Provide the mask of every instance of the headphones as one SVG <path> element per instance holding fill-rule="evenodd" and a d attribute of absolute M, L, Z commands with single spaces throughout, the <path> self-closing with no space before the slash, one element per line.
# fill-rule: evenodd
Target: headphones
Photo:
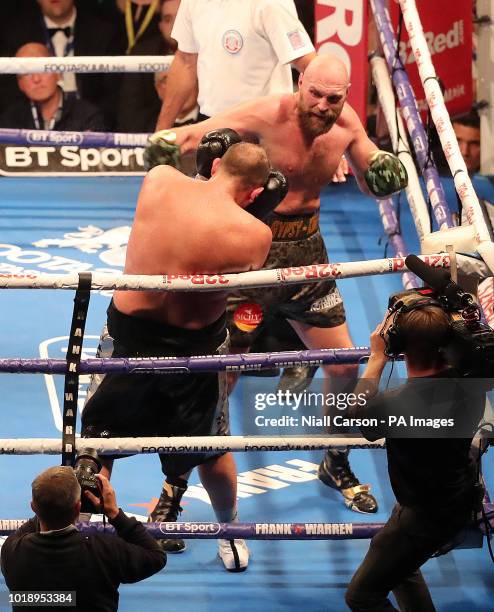
<path fill-rule="evenodd" d="M 384 329 L 390 317 L 393 317 L 392 322 L 386 332 L 381 330 L 380 334 L 386 345 L 385 350 L 385 355 L 393 359 L 397 358 L 405 349 L 405 339 L 399 323 L 401 316 L 406 313 L 430 306 L 436 306 L 443 309 L 442 303 L 431 297 L 422 295 L 414 292 L 414 294 L 398 297 L 394 295 L 390 297 L 388 307 L 388 313 L 383 328 Z"/>

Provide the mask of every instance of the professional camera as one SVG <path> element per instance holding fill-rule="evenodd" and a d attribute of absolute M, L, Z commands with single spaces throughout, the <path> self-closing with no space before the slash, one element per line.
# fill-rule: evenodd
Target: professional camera
<path fill-rule="evenodd" d="M 84 448 L 78 454 L 74 463 L 74 471 L 77 479 L 81 487 L 81 512 L 88 513 L 95 513 L 100 511 L 100 508 L 95 508 L 92 502 L 85 496 L 84 492 L 89 491 L 100 499 L 100 489 L 98 480 L 95 475 L 100 472 L 102 465 L 95 450 L 91 448 Z"/>
<path fill-rule="evenodd" d="M 494 378 L 494 331 L 487 325 L 481 321 L 480 309 L 470 294 L 464 292 L 457 284 L 452 281 L 449 273 L 445 270 L 440 270 L 430 267 L 413 254 L 405 258 L 406 266 L 432 288 L 414 289 L 390 296 L 389 301 L 389 308 L 398 313 L 405 312 L 430 305 L 440 306 L 449 316 L 451 328 L 451 340 L 443 350 L 447 363 L 456 368 L 464 377 L 479 378 Z M 392 353 L 397 354 L 400 342 L 395 337 Z"/>

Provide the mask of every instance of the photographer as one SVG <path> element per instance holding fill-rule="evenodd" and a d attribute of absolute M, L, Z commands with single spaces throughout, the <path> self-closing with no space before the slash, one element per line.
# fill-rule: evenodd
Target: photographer
<path fill-rule="evenodd" d="M 136 519 L 127 517 L 117 505 L 115 493 L 107 478 L 98 473 L 103 511 L 116 531 L 116 535 L 101 533 L 84 535 L 78 531 L 74 524 L 79 515 L 81 506 L 81 488 L 73 469 L 69 467 L 52 467 L 39 474 L 32 483 L 32 499 L 31 506 L 36 515 L 19 528 L 16 533 L 8 537 L 1 550 L 1 568 L 10 591 L 75 592 L 76 604 L 69 609 L 86 612 L 113 611 L 118 609 L 118 587 L 120 583 L 133 583 L 153 575 L 165 566 L 166 556 L 156 542 Z M 84 493 L 93 504 L 100 505 L 100 500 L 88 491 Z M 13 605 L 13 609 L 32 609 Z"/>
<path fill-rule="evenodd" d="M 395 307 L 391 307 L 383 321 L 370 336 L 370 359 L 354 393 L 366 393 L 366 405 L 348 411 L 348 416 L 376 418 L 379 425 L 373 429 L 361 428 L 366 438 L 372 440 L 385 436 L 390 480 L 397 502 L 385 526 L 372 540 L 366 556 L 350 582 L 345 598 L 350 609 L 356 611 L 383 611 L 395 610 L 388 598 L 389 591 L 393 591 L 400 610 L 434 611 L 432 600 L 419 568 L 436 552 L 447 545 L 470 521 L 481 497 L 476 481 L 476 469 L 469 457 L 471 441 L 485 407 L 485 392 L 477 381 L 465 381 L 455 369 L 448 367 L 440 350 L 451 340 L 450 318 L 434 299 L 417 296 L 409 300 L 402 294 L 396 296 Z M 407 382 L 396 389 L 377 395 L 378 385 L 389 355 L 395 355 L 404 352 L 407 372 Z M 417 422 L 416 416 L 430 428 L 396 427 L 396 416 L 404 416 L 403 423 Z M 455 431 L 445 432 L 429 426 L 439 420 L 444 423 L 455 422 Z M 435 419 L 447 415 L 453 419 Z"/>

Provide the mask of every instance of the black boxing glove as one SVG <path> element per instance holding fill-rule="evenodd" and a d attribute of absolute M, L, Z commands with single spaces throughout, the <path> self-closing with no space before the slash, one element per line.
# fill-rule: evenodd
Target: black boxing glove
<path fill-rule="evenodd" d="M 237 132 L 229 128 L 223 128 L 207 132 L 202 138 L 197 149 L 196 162 L 197 173 L 203 178 L 208 179 L 211 177 L 212 163 L 215 158 L 221 158 L 226 152 L 231 145 L 242 142 L 241 138 Z"/>
<path fill-rule="evenodd" d="M 244 209 L 260 220 L 264 221 L 269 215 L 282 201 L 288 193 L 289 187 L 286 177 L 279 171 L 275 170 L 271 170 L 262 192 Z"/>

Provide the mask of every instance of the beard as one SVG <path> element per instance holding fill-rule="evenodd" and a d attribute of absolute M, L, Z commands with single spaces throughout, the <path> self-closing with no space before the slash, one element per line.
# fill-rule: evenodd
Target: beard
<path fill-rule="evenodd" d="M 298 118 L 300 127 L 305 134 L 313 138 L 327 133 L 334 125 L 338 117 L 336 114 L 330 113 L 322 117 L 316 115 L 309 111 L 298 108 Z"/>

